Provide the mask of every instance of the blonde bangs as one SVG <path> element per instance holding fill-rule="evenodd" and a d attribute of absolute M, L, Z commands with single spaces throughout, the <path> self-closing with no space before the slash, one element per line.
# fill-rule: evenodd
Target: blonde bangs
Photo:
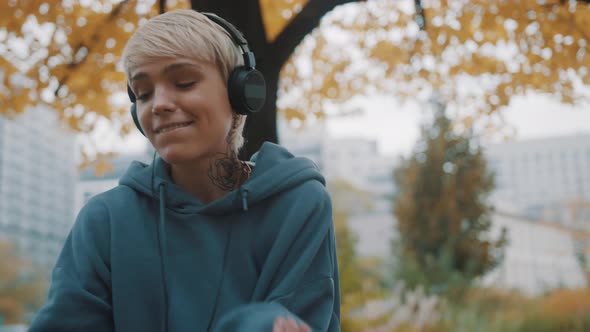
<path fill-rule="evenodd" d="M 181 9 L 172 11 L 156 16 L 140 27 L 136 31 L 126 44 L 122 57 L 125 72 L 128 83 L 132 73 L 138 66 L 165 58 L 185 58 L 214 63 L 223 77 L 226 83 L 232 70 L 244 63 L 241 51 L 232 39 L 228 32 L 202 14 L 188 9 Z M 232 151 L 237 155 L 244 142 L 243 132 L 246 116 L 236 114 L 234 126 L 228 137 Z"/>
<path fill-rule="evenodd" d="M 236 67 L 243 64 L 243 59 L 240 51 L 226 31 L 203 15 L 193 10 L 176 10 L 155 17 L 139 28 L 127 43 L 123 55 L 125 71 L 128 79 L 133 70 L 141 64 L 159 59 L 179 57 L 199 60 L 216 64 L 222 75 L 227 80 L 231 71 Z"/>

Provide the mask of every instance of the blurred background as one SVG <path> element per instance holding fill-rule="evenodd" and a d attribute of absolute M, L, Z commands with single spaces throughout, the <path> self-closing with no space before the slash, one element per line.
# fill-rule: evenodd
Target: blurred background
<path fill-rule="evenodd" d="M 313 159 L 326 177 L 333 200 L 341 281 L 342 331 L 590 331 L 590 66 L 590 1 L 560 0 L 247 0 L 139 1 L 91 0 L 8 0 L 0 3 L 0 331 L 24 331 L 46 298 L 51 269 L 80 208 L 93 195 L 112 188 L 132 160 L 151 161 L 153 152 L 132 125 L 120 56 L 127 38 L 150 17 L 179 7 L 215 12 L 243 30 L 267 79 L 269 99 L 262 113 L 248 118 L 243 158 L 247 158 L 266 140 L 282 143 L 296 155 Z"/>

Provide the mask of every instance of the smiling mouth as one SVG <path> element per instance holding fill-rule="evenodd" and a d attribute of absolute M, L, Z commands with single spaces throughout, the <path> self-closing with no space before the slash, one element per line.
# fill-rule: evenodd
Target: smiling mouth
<path fill-rule="evenodd" d="M 191 121 L 187 122 L 179 123 L 164 127 L 159 129 L 154 132 L 157 134 L 159 134 L 169 132 L 178 129 L 186 127 L 192 124 L 193 122 L 194 121 Z"/>

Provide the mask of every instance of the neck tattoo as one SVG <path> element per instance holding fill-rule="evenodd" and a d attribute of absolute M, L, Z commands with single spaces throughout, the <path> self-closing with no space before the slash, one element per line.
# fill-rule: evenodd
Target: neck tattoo
<path fill-rule="evenodd" d="M 249 164 L 243 161 L 238 160 L 237 158 L 227 154 L 218 154 L 210 159 L 210 165 L 208 175 L 213 184 L 224 191 L 231 191 L 237 188 L 249 178 L 252 170 Z"/>

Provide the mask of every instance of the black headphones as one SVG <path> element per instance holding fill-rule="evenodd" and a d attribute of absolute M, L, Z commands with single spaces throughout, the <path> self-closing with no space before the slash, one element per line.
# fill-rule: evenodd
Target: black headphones
<path fill-rule="evenodd" d="M 215 14 L 209 13 L 201 13 L 228 32 L 235 44 L 239 46 L 242 52 L 245 65 L 236 67 L 229 76 L 228 83 L 228 93 L 232 109 L 239 114 L 246 115 L 260 111 L 264 105 L 266 98 L 266 84 L 263 74 L 255 68 L 256 64 L 254 53 L 249 48 L 248 43 L 240 31 L 236 29 L 233 25 Z M 138 118 L 136 108 L 136 97 L 128 84 L 127 91 L 132 104 L 130 111 L 134 122 L 136 126 L 145 137 Z"/>

